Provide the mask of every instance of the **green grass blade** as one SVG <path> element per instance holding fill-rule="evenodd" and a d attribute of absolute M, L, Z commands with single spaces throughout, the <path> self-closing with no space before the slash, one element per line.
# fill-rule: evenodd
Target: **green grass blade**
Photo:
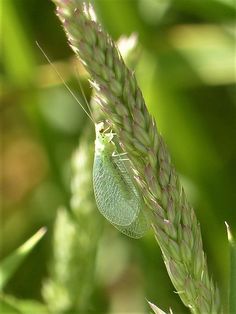
<path fill-rule="evenodd" d="M 1 313 L 8 314 L 49 314 L 47 307 L 43 304 L 35 300 L 31 300 L 25 299 L 24 300 L 16 298 L 10 295 L 8 295 L 2 294 L 4 295 L 0 295 L 0 307 Z"/>
<path fill-rule="evenodd" d="M 154 304 L 148 301 L 147 301 L 152 310 L 155 314 L 168 314 L 168 313 L 165 312 L 158 307 Z M 172 311 L 171 308 L 169 314 L 172 314 L 174 313 Z"/>
<path fill-rule="evenodd" d="M 22 314 L 21 311 L 16 308 L 15 307 L 14 305 L 10 304 L 5 300 L 1 297 L 0 302 L 0 307 L 1 313 L 5 313 L 18 314 Z"/>
<path fill-rule="evenodd" d="M 230 269 L 229 288 L 229 313 L 234 314 L 236 313 L 236 250 L 235 241 L 231 232 L 229 225 L 226 223 L 225 222 L 227 229 L 227 234 L 229 243 L 230 251 Z"/>
<path fill-rule="evenodd" d="M 31 251 L 39 241 L 44 235 L 46 232 L 46 228 L 42 227 L 44 228 L 39 229 L 35 234 L 22 245 L 12 253 L 3 260 L 0 264 L 0 289 L 4 289 L 3 288 L 24 259 Z"/>
<path fill-rule="evenodd" d="M 32 43 L 30 43 L 27 37 L 26 32 L 23 26 L 18 13 L 16 5 L 14 5 L 14 1 L 2 1 L 2 9 L 4 13 L 1 15 L 2 21 L 2 31 L 3 33 L 0 39 L 0 43 L 2 48 L 2 53 L 4 57 L 5 70 L 7 75 L 11 82 L 19 86 L 26 86 L 33 76 L 34 63 L 34 56 L 32 48 Z M 3 34 L 9 34 L 6 36 Z"/>

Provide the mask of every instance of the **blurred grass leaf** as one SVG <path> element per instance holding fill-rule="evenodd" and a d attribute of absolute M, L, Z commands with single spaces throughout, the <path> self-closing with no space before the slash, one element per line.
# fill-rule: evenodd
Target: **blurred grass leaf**
<path fill-rule="evenodd" d="M 15 307 L 15 303 L 14 305 L 6 301 L 4 297 L 2 296 L 1 295 L 0 306 L 1 313 L 5 313 L 18 314 L 22 314 L 20 310 Z"/>
<path fill-rule="evenodd" d="M 38 314 L 47 314 L 49 313 L 46 307 L 46 306 L 39 302 L 31 300 L 20 300 L 11 296 L 7 295 L 1 295 L 0 298 L 0 305 L 1 313 L 8 314 L 33 314 L 31 313 Z"/>
<path fill-rule="evenodd" d="M 183 56 L 189 63 L 193 69 L 204 83 L 211 85 L 228 84 L 235 83 L 236 77 L 233 65 L 235 61 L 235 39 L 228 34 L 222 27 L 209 24 L 204 25 L 181 25 L 173 29 L 170 33 L 170 41 L 173 45 Z"/>
<path fill-rule="evenodd" d="M 29 239 L 22 245 L 12 253 L 3 260 L 0 264 L 0 289 L 3 289 L 6 284 L 11 277 L 27 255 L 28 255 L 35 246 L 44 235 L 46 232 L 46 227 L 45 229 L 44 227 L 39 230 Z"/>
<path fill-rule="evenodd" d="M 2 1 L 2 11 L 5 14 L 2 14 L 2 36 L 0 36 L 0 43 L 2 47 L 2 52 L 4 59 L 6 73 L 12 82 L 19 86 L 24 86 L 31 80 L 32 76 L 32 70 L 35 64 L 34 55 L 30 45 L 24 29 L 20 20 L 19 16 L 16 11 L 16 8 L 11 0 L 6 1 Z M 8 34 L 5 37 L 3 34 Z"/>
<path fill-rule="evenodd" d="M 230 229 L 229 225 L 225 222 L 227 230 L 227 233 L 230 250 L 230 269 L 229 288 L 229 313 L 236 313 L 236 250 L 235 241 Z"/>
<path fill-rule="evenodd" d="M 169 314 L 165 312 L 158 307 L 154 304 L 148 301 L 147 301 L 149 305 L 155 314 Z M 171 308 L 169 313 L 172 314 L 174 313 L 172 311 Z"/>
<path fill-rule="evenodd" d="M 194 14 L 194 15 L 213 22 L 222 22 L 235 19 L 235 5 L 233 5 L 233 1 L 229 0 L 208 0 L 202 1 L 194 0 L 190 1 L 186 0 L 176 0 L 178 1 L 173 1 L 173 6 L 177 9 L 182 11 L 183 12 Z"/>

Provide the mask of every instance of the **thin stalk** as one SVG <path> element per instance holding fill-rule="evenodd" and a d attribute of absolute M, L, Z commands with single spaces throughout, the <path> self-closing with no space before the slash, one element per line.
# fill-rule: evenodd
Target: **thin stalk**
<path fill-rule="evenodd" d="M 225 222 L 227 230 L 227 234 L 228 238 L 230 253 L 230 270 L 229 289 L 229 313 L 234 314 L 236 313 L 236 250 L 235 241 L 230 229 L 229 225 Z"/>

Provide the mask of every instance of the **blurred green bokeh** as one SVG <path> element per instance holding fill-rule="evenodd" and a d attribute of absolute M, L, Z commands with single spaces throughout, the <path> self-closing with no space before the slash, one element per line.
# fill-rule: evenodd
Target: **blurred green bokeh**
<path fill-rule="evenodd" d="M 155 117 L 159 129 L 166 141 L 189 198 L 200 222 L 210 271 L 218 283 L 224 306 L 227 302 L 228 250 L 224 220 L 229 223 L 234 234 L 236 227 L 236 87 L 236 7 L 232 0 L 99 0 L 93 2 L 100 21 L 115 40 L 122 35 L 138 34 L 139 45 L 134 65 L 134 70 L 150 111 Z M 42 284 L 47 277 L 52 250 L 52 233 L 57 211 L 60 206 L 70 207 L 71 157 L 78 144 L 87 120 L 84 113 L 60 81 L 37 47 L 35 41 L 39 42 L 67 82 L 81 99 L 73 54 L 68 45 L 61 27 L 54 13 L 54 5 L 48 0 L 2 0 L 0 6 L 0 41 L 1 47 L 0 76 L 1 92 L 0 97 L 1 109 L 1 169 L 1 259 L 9 254 L 42 226 L 48 226 L 48 233 L 24 262 L 6 287 L 5 292 L 19 299 L 42 301 Z M 170 305 L 175 313 L 188 313 L 181 304 L 167 275 L 158 246 L 151 234 L 139 241 L 126 238 L 106 223 L 105 230 L 99 248 L 92 309 L 97 313 L 148 313 L 145 298 L 166 310 Z M 80 77 L 88 100 L 91 92 L 86 75 L 80 67 Z"/>

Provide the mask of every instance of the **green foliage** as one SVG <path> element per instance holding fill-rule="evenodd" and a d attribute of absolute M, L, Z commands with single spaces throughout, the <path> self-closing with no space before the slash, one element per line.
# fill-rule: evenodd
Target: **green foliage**
<path fill-rule="evenodd" d="M 31 313 L 38 314 L 49 314 L 49 313 L 45 305 L 41 303 L 34 300 L 20 300 L 8 295 L 1 295 L 0 298 L 0 307 L 1 313 L 8 314 L 33 314 Z"/>
<path fill-rule="evenodd" d="M 13 275 L 16 270 L 31 251 L 44 235 L 46 231 L 46 228 L 42 228 L 36 233 L 22 245 L 8 256 L 0 262 L 0 290 L 2 290 Z"/>
<path fill-rule="evenodd" d="M 230 228 L 226 222 L 229 246 L 230 250 L 230 267 L 229 286 L 229 312 L 233 314 L 234 313 L 236 313 L 236 252 L 235 241 L 230 229 Z"/>

